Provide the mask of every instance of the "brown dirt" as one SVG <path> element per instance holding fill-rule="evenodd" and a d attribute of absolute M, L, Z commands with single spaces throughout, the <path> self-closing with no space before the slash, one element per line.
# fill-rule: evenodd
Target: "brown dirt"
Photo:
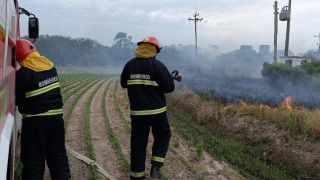
<path fill-rule="evenodd" d="M 105 89 L 111 81 L 111 79 L 101 86 L 102 87 L 98 90 L 93 99 L 91 109 L 90 108 L 91 129 L 93 142 L 93 146 L 95 151 L 96 157 L 96 162 L 104 168 L 108 172 L 117 179 L 126 179 L 128 176 L 126 172 L 121 165 L 120 160 L 111 143 L 107 137 L 106 129 L 104 120 L 102 112 L 102 99 L 103 93 Z"/>
<path fill-rule="evenodd" d="M 74 111 L 73 111 L 69 121 L 69 123 L 66 134 L 66 145 L 77 152 L 81 154 L 86 155 L 87 154 L 86 149 L 85 140 L 84 142 L 83 123 L 83 119 L 84 105 L 86 101 L 90 95 L 99 84 L 103 82 L 101 79 L 99 82 L 94 84 L 91 88 L 82 95 L 79 100 L 75 107 Z M 90 179 L 90 176 L 88 168 L 86 165 L 77 159 L 71 156 L 69 156 L 69 161 L 72 179 L 78 179 L 76 180 L 84 179 L 82 180 Z"/>
<path fill-rule="evenodd" d="M 195 148 L 187 146 L 187 143 L 174 132 L 174 127 L 172 127 L 173 134 L 170 147 L 166 159 L 166 163 L 164 167 L 165 173 L 169 175 L 173 179 L 199 179 L 199 177 L 192 173 L 187 169 L 186 165 L 183 165 L 181 159 L 183 159 L 190 164 L 195 168 L 197 172 L 201 173 L 206 179 L 223 179 L 240 180 L 245 178 L 241 176 L 238 172 L 233 169 L 225 163 L 217 161 L 211 156 L 208 153 L 204 152 L 202 158 L 198 161 L 196 157 L 196 152 Z M 121 110 L 125 117 L 126 121 L 130 120 L 129 115 L 130 111 L 128 101 L 126 94 L 126 90 L 122 89 L 118 83 L 117 93 L 117 97 Z M 153 138 L 149 138 L 149 143 L 148 148 L 150 148 L 152 144 Z"/>

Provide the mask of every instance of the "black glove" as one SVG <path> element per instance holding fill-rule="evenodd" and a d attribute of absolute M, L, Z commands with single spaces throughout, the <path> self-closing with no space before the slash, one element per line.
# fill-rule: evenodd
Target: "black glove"
<path fill-rule="evenodd" d="M 178 81 L 181 81 L 182 80 L 182 76 L 178 74 L 180 73 L 176 70 L 173 70 L 175 71 L 171 71 L 173 72 L 171 73 L 173 78 Z"/>

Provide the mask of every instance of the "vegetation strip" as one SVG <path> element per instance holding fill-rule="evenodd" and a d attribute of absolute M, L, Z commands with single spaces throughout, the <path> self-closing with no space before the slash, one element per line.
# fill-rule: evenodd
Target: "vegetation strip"
<path fill-rule="evenodd" d="M 130 164 L 128 160 L 126 158 L 121 147 L 119 139 L 118 139 L 116 134 L 111 125 L 107 112 L 107 106 L 106 104 L 108 92 L 110 89 L 110 87 L 111 83 L 109 83 L 107 87 L 104 91 L 103 93 L 102 104 L 101 104 L 103 109 L 102 113 L 105 120 L 105 124 L 107 133 L 110 140 L 110 141 L 114 147 L 117 154 L 119 154 L 121 162 L 125 169 L 129 172 L 130 170 Z"/>
<path fill-rule="evenodd" d="M 87 151 L 89 158 L 94 160 L 95 162 L 96 158 L 95 151 L 93 147 L 91 131 L 90 118 L 90 108 L 92 104 L 92 101 L 94 97 L 97 92 L 105 82 L 104 80 L 100 85 L 98 85 L 96 89 L 91 93 L 86 102 L 84 106 L 84 135 L 87 148 Z M 90 164 L 90 171 L 92 178 L 93 179 L 98 180 L 96 179 L 101 179 L 99 175 L 97 167 L 94 164 Z"/>
<path fill-rule="evenodd" d="M 90 83 L 91 80 L 87 80 L 89 81 L 85 81 L 78 85 L 74 87 L 64 94 L 63 95 L 63 99 L 65 102 L 71 97 L 84 87 L 88 85 L 89 84 L 87 83 L 92 84 L 98 81 L 99 80 L 92 80 L 94 81 Z"/>
<path fill-rule="evenodd" d="M 240 142 L 234 139 L 230 138 L 224 137 L 215 132 L 211 129 L 204 125 L 194 122 L 191 117 L 187 112 L 182 111 L 175 107 L 170 107 L 169 115 L 172 123 L 176 128 L 177 132 L 183 136 L 190 144 L 196 147 L 201 146 L 209 153 L 213 156 L 217 157 L 221 160 L 225 160 L 239 169 L 241 173 L 247 176 L 253 175 L 258 178 L 267 179 L 295 179 L 283 170 L 277 167 L 268 164 L 265 159 L 261 155 L 257 154 L 253 154 L 249 152 L 244 142 Z"/>
<path fill-rule="evenodd" d="M 127 121 L 125 117 L 123 112 L 122 111 L 118 102 L 119 101 L 117 97 L 117 90 L 118 82 L 120 81 L 115 81 L 115 86 L 113 90 L 113 102 L 116 108 L 117 113 L 120 117 L 120 118 L 123 122 L 123 123 L 125 126 L 126 131 L 129 133 L 131 132 L 131 126 L 130 122 Z"/>
<path fill-rule="evenodd" d="M 87 80 L 79 80 L 77 81 L 73 81 L 69 83 L 63 87 L 61 87 L 61 89 L 63 92 L 64 93 L 68 93 L 68 91 L 72 90 L 72 89 L 85 81 Z"/>
<path fill-rule="evenodd" d="M 98 81 L 97 79 L 96 81 L 92 82 L 89 84 L 84 88 L 76 94 L 73 96 L 75 96 L 73 101 L 71 102 L 70 106 L 70 110 L 66 113 L 65 114 L 65 119 L 64 117 L 65 123 L 65 127 L 67 127 L 70 119 L 70 117 L 73 112 L 75 108 L 75 106 L 79 100 L 82 95 L 93 86 L 90 86 Z"/>
<path fill-rule="evenodd" d="M 81 82 L 82 81 L 84 80 L 80 80 L 68 81 L 62 80 L 61 82 L 60 80 L 60 85 L 61 89 L 62 89 L 66 90 L 70 88 L 76 84 Z"/>

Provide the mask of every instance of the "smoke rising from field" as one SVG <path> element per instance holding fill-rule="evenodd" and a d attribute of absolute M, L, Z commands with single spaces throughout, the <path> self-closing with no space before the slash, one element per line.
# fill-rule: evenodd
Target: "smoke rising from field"
<path fill-rule="evenodd" d="M 303 72 L 297 80 L 292 81 L 286 76 L 275 79 L 265 79 L 261 74 L 264 62 L 272 62 L 272 54 L 268 51 L 255 51 L 251 46 L 243 46 L 237 50 L 227 53 L 220 53 L 219 46 L 212 46 L 205 48 L 200 48 L 197 58 L 194 53 L 194 45 L 168 45 L 163 47 L 162 51 L 156 58 L 165 63 L 170 71 L 177 69 L 184 77 L 182 83 L 199 93 L 206 93 L 214 98 L 218 98 L 226 102 L 243 101 L 266 103 L 273 105 L 277 105 L 287 97 L 291 96 L 295 99 L 297 104 L 313 107 L 320 106 L 320 80 Z M 35 42 L 41 53 L 54 61 L 57 66 L 82 67 L 117 67 L 121 69 L 127 61 L 134 57 L 134 52 L 136 45 L 132 41 L 132 37 L 120 31 L 115 37 L 113 46 L 105 46 L 95 41 L 85 38 L 81 38 L 73 39 L 69 37 L 44 35 Z"/>
<path fill-rule="evenodd" d="M 302 76 L 293 81 L 289 80 L 287 76 L 277 79 L 266 79 L 261 74 L 264 62 L 272 62 L 272 53 L 267 53 L 257 52 L 247 47 L 224 54 L 220 54 L 217 47 L 200 51 L 199 56 L 196 58 L 193 53 L 193 46 L 185 47 L 180 45 L 180 48 L 176 47 L 176 51 L 179 55 L 175 55 L 174 59 L 164 55 L 160 56 L 168 65 L 170 69 L 175 68 L 180 70 L 184 77 L 183 83 L 198 93 L 206 93 L 206 95 L 213 98 L 217 98 L 225 102 L 238 102 L 243 101 L 257 103 L 265 103 L 274 106 L 279 105 L 286 97 L 290 96 L 295 99 L 295 104 L 300 106 L 315 107 L 320 106 L 320 98 L 319 81 L 316 81 L 314 76 L 308 75 L 307 72 L 302 72 Z M 167 57 L 171 60 L 166 60 Z M 175 58 L 179 56 L 181 58 Z"/>

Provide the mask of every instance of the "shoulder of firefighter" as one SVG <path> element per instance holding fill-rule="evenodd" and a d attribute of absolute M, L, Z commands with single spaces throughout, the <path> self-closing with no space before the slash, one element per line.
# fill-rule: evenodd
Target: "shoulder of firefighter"
<path fill-rule="evenodd" d="M 63 115 L 63 105 L 59 80 L 55 66 L 48 70 L 38 72 L 26 67 L 21 67 L 16 74 L 16 103 L 18 107 L 20 113 L 25 117 L 48 116 L 59 115 Z"/>
<path fill-rule="evenodd" d="M 121 74 L 121 86 L 128 89 L 128 93 L 130 104 L 131 111 L 131 115 L 135 116 L 152 115 L 162 114 L 167 110 L 166 106 L 165 93 L 169 93 L 174 91 L 175 87 L 174 80 L 172 76 L 164 64 L 154 58 L 134 58 L 127 63 L 124 68 Z"/>

